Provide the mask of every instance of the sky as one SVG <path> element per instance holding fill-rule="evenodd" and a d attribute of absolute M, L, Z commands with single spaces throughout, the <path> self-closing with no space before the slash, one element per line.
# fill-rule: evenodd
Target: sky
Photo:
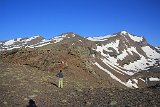
<path fill-rule="evenodd" d="M 139 36 L 144 36 L 149 43 L 154 46 L 160 46 L 160 0 L 0 0 L 0 41 L 23 37 L 31 37 L 36 35 L 40 35 L 47 39 L 49 39 L 60 34 L 68 32 L 74 32 L 82 36 L 103 36 L 115 33 L 122 31 L 126 31 L 132 34 Z"/>

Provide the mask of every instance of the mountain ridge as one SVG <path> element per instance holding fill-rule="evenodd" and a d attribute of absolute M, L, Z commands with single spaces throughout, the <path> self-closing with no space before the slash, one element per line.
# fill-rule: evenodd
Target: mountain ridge
<path fill-rule="evenodd" d="M 160 61 L 160 53 L 158 49 L 148 44 L 144 37 L 139 37 L 131 34 L 125 31 L 122 31 L 109 36 L 97 37 L 89 37 L 84 38 L 79 35 L 72 32 L 62 34 L 58 36 L 52 38 L 46 41 L 43 37 L 36 36 L 29 39 L 25 39 L 21 42 L 17 40 L 21 45 L 17 46 L 17 42 L 13 42 L 13 40 L 7 43 L 13 43 L 12 45 L 0 45 L 9 49 L 1 49 L 1 57 L 2 61 L 9 63 L 13 63 L 32 66 L 37 68 L 41 70 L 50 71 L 56 71 L 60 69 L 64 69 L 64 70 L 68 71 L 67 75 L 71 74 L 76 77 L 82 82 L 84 80 L 91 84 L 95 86 L 101 83 L 101 79 L 106 82 L 102 84 L 110 87 L 114 86 L 136 88 L 145 86 L 144 77 L 147 76 L 138 73 L 142 71 L 146 72 L 151 70 L 150 69 L 154 67 L 154 69 L 159 69 Z M 16 45 L 19 49 L 13 49 Z M 140 74 L 138 76 L 134 77 L 135 74 Z M 95 83 L 91 82 L 95 80 Z M 78 79 L 73 79 L 76 81 Z"/>

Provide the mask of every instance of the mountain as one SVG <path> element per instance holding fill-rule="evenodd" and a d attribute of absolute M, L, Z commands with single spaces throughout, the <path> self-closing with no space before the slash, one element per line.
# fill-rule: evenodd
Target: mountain
<path fill-rule="evenodd" d="M 71 83 L 78 84 L 85 87 L 89 85 L 93 87 L 98 87 L 96 86 L 103 87 L 105 86 L 110 87 L 123 87 L 136 88 L 145 86 L 145 78 L 149 77 L 150 82 L 155 81 L 159 82 L 160 80 L 158 77 L 160 76 L 160 52 L 159 48 L 151 46 L 152 45 L 148 44 L 144 37 L 136 36 L 125 31 L 119 32 L 114 34 L 100 37 L 82 37 L 79 35 L 72 32 L 64 33 L 60 35 L 47 40 L 40 36 L 36 36 L 29 38 L 19 38 L 11 40 L 5 41 L 0 42 L 0 51 L 2 61 L 6 63 L 10 63 L 30 66 L 44 71 L 50 71 L 55 73 L 62 68 L 65 72 L 67 81 Z"/>
<path fill-rule="evenodd" d="M 18 38 L 10 40 L 5 41 L 1 41 L 0 44 L 0 51 L 9 50 L 11 50 L 17 48 L 29 48 L 40 47 L 48 44 L 50 42 L 46 40 L 42 37 L 38 35 L 36 36 L 31 37 L 29 38 Z"/>

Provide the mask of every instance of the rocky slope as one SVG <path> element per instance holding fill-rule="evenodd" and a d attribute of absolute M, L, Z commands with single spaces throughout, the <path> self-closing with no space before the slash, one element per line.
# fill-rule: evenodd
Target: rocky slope
<path fill-rule="evenodd" d="M 71 32 L 62 34 L 53 38 L 49 40 L 45 40 L 45 39 L 39 36 L 35 36 L 30 38 L 24 39 L 17 39 L 6 41 L 1 42 L 1 55 L 0 57 L 3 62 L 24 65 L 29 65 L 27 66 L 38 68 L 39 70 L 56 72 L 61 69 L 66 72 L 67 78 L 73 78 L 69 81 L 75 81 L 80 83 L 84 87 L 89 84 L 94 87 L 98 86 L 117 87 L 126 88 L 124 87 L 136 88 L 145 86 L 145 77 L 153 76 L 150 80 L 154 80 L 159 81 L 159 76 L 160 54 L 159 49 L 152 46 L 148 44 L 144 37 L 135 36 L 125 31 L 121 31 L 123 32 L 116 33 L 112 35 L 100 37 L 91 37 L 85 38 Z M 156 75 L 152 73 L 148 73 L 148 72 L 157 70 Z"/>
<path fill-rule="evenodd" d="M 123 31 L 112 35 L 100 37 L 91 37 L 85 38 L 72 32 L 63 34 L 47 40 L 40 36 L 36 36 L 29 38 L 20 38 L 7 41 L 0 41 L 0 107 L 22 107 L 28 104 L 29 99 L 33 99 L 38 107 L 87 107 L 134 107 L 160 107 L 160 78 L 160 53 L 159 48 L 156 48 L 148 44 L 144 37 L 139 37 Z M 58 78 L 55 76 L 60 69 L 64 71 L 64 88 L 62 89 L 57 88 Z M 145 82 L 146 76 L 150 80 L 146 86 Z"/>
<path fill-rule="evenodd" d="M 21 65 L 4 63 L 0 62 L 0 107 L 25 107 L 28 103 L 29 99 L 33 99 L 38 107 L 73 107 L 128 107 L 159 107 L 160 105 L 160 85 L 157 85 L 153 87 L 142 88 L 138 89 L 126 89 L 112 88 L 97 86 L 98 87 L 93 87 L 89 84 L 88 83 L 88 87 L 82 87 L 81 84 L 75 81 L 71 81 L 70 78 L 63 78 L 65 79 L 64 84 L 64 88 L 62 89 L 57 88 L 56 84 L 58 83 L 58 80 L 53 72 L 42 71 L 37 69 L 38 68 L 28 66 L 26 65 Z M 66 71 L 65 74 L 66 76 Z"/>

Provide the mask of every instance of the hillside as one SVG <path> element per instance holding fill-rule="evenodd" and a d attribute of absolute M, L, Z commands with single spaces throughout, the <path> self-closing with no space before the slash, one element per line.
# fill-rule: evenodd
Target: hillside
<path fill-rule="evenodd" d="M 159 90 L 160 86 L 156 85 L 158 86 L 148 88 L 134 89 L 125 89 L 113 88 L 103 87 L 97 86 L 96 88 L 90 86 L 92 85 L 88 84 L 88 87 L 82 87 L 80 84 L 73 81 L 72 82 L 65 78 L 64 86 L 63 90 L 56 87 L 58 80 L 55 76 L 55 73 L 51 72 L 41 71 L 36 68 L 25 65 L 5 64 L 1 62 L 0 65 L 0 74 L 1 78 L 0 85 L 1 88 L 0 93 L 1 94 L 0 101 L 0 106 L 3 107 L 25 107 L 28 103 L 29 99 L 33 99 L 38 107 L 73 107 L 83 107 L 87 106 L 92 107 L 114 107 L 112 106 L 121 107 L 159 107 L 160 105 L 160 92 Z"/>
<path fill-rule="evenodd" d="M 20 107 L 26 105 L 26 104 L 30 98 L 34 99 L 38 106 L 45 105 L 45 107 L 56 106 L 54 107 L 67 106 L 69 107 L 74 106 L 78 107 L 85 106 L 112 106 L 112 105 L 125 107 L 140 106 L 146 107 L 154 105 L 158 107 L 160 102 L 159 100 L 160 64 L 160 52 L 158 47 L 154 47 L 147 43 L 144 37 L 136 36 L 125 31 L 122 31 L 111 35 L 95 37 L 83 37 L 72 32 L 62 34 L 54 37 L 48 40 L 45 39 L 40 35 L 29 38 L 19 38 L 0 42 L 0 64 L 1 88 L 0 93 L 2 96 L 0 106 L 11 106 Z M 64 72 L 64 89 L 58 89 L 57 84 L 58 80 L 55 76 L 60 69 Z M 145 81 L 147 77 L 149 81 L 147 85 Z M 124 98 L 124 100 L 120 99 Z"/>
<path fill-rule="evenodd" d="M 38 68 L 40 70 L 47 71 L 56 72 L 61 69 L 65 71 L 67 75 L 72 75 L 73 80 L 91 84 L 95 86 L 99 85 L 111 87 L 128 87 L 132 88 L 132 87 L 136 88 L 146 86 L 144 81 L 146 76 L 153 76 L 151 75 L 146 75 L 146 72 L 153 71 L 153 70 L 159 72 L 160 64 L 160 54 L 159 49 L 154 47 L 147 43 L 144 37 L 135 36 L 125 31 L 122 31 L 109 36 L 95 37 L 91 37 L 85 38 L 81 36 L 71 32 L 62 34 L 53 38 L 49 40 L 45 40 L 42 36 L 36 36 L 29 38 L 20 38 L 2 42 L 1 49 L 1 58 L 3 62 L 23 65 L 27 65 Z M 159 73 L 155 76 L 153 78 L 159 77 Z M 140 71 L 142 74 L 138 75 Z"/>

